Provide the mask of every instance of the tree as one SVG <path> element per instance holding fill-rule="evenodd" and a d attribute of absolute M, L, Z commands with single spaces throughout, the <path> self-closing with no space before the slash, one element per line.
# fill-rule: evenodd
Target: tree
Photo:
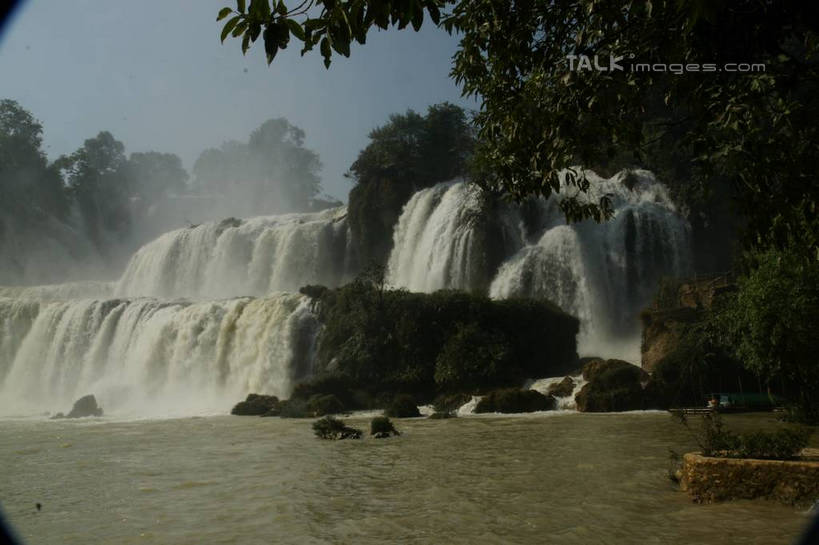
<path fill-rule="evenodd" d="M 772 386 L 782 386 L 795 405 L 799 419 L 819 423 L 819 366 L 816 362 L 816 355 L 819 350 L 819 338 L 816 334 L 816 325 L 819 321 L 819 261 L 806 262 L 798 251 L 780 251 L 769 249 L 754 255 L 755 265 L 739 282 L 738 291 L 730 297 L 719 318 L 725 346 L 731 347 L 737 358 L 752 372 Z"/>
<path fill-rule="evenodd" d="M 132 153 L 125 166 L 128 179 L 129 192 L 132 197 L 139 197 L 145 206 L 160 200 L 166 194 L 181 194 L 185 192 L 188 175 L 184 169 L 180 158 L 174 154 L 149 151 Z"/>
<path fill-rule="evenodd" d="M 306 210 L 311 208 L 312 201 L 321 189 L 319 173 L 321 166 L 318 154 L 304 146 L 305 132 L 282 118 L 267 120 L 251 134 L 248 142 L 229 141 L 217 149 L 211 148 L 202 152 L 193 167 L 194 179 L 194 188 L 201 192 L 225 195 L 242 206 L 245 213 L 257 214 Z"/>
<path fill-rule="evenodd" d="M 468 174 L 467 164 L 474 145 L 473 130 L 462 107 L 446 103 L 429 106 L 425 116 L 409 110 L 404 114 L 391 114 L 388 123 L 371 131 L 369 145 L 360 152 L 347 175 L 357 183 L 350 193 L 348 210 L 351 229 L 360 265 L 371 263 L 385 264 L 392 246 L 392 232 L 404 206 L 415 191 Z"/>
<path fill-rule="evenodd" d="M 42 142 L 42 126 L 30 113 L 13 100 L 0 100 L 0 213 L 16 220 L 37 223 L 49 217 L 64 219 L 68 213 L 69 203 L 58 171 L 48 165 L 46 157 L 41 148 Z"/>
<path fill-rule="evenodd" d="M 602 165 L 619 156 L 648 167 L 660 152 L 667 152 L 691 174 L 690 188 L 706 191 L 714 179 L 725 179 L 734 188 L 734 198 L 746 220 L 750 245 L 785 245 L 796 239 L 804 242 L 807 259 L 819 258 L 819 237 L 815 211 L 819 197 L 819 184 L 812 170 L 818 155 L 817 138 L 819 19 L 811 2 L 736 0 L 656 0 L 649 2 L 582 0 L 555 2 L 483 0 L 455 2 L 450 12 L 440 17 L 441 2 L 414 0 L 398 2 L 315 0 L 290 11 L 281 0 L 273 10 L 265 0 L 254 0 L 247 11 L 242 0 L 235 11 L 224 7 L 218 18 L 229 18 L 221 36 L 243 37 L 243 52 L 262 34 L 269 63 L 292 35 L 304 43 L 303 53 L 318 43 L 327 66 L 333 51 L 348 56 L 351 41 L 363 43 L 370 28 L 406 27 L 410 21 L 417 31 L 425 16 L 462 37 L 452 73 L 466 94 L 480 98 L 482 107 L 475 120 L 480 142 L 476 155 L 482 185 L 521 199 L 530 195 L 562 194 L 561 205 L 569 220 L 591 217 L 601 220 L 612 212 L 607 197 L 592 203 L 583 194 L 589 183 L 582 170 L 571 170 L 572 165 Z M 592 70 L 593 58 L 610 70 Z"/>
<path fill-rule="evenodd" d="M 123 238 L 129 234 L 131 222 L 129 203 L 130 192 L 126 158 L 122 142 L 116 140 L 110 132 L 102 131 L 96 137 L 86 140 L 81 148 L 70 155 L 61 157 L 54 163 L 64 175 L 70 192 L 78 204 L 89 238 L 102 248 L 104 233 L 109 232 Z"/>

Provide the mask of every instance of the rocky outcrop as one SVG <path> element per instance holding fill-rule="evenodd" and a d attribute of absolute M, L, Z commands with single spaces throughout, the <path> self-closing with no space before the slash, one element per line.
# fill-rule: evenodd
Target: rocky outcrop
<path fill-rule="evenodd" d="M 762 498 L 794 505 L 810 506 L 819 496 L 819 452 L 815 449 L 805 449 L 803 460 L 787 461 L 706 457 L 698 453 L 688 453 L 684 455 L 680 483 L 681 488 L 697 503 L 711 503 L 729 500 Z"/>
<path fill-rule="evenodd" d="M 641 313 L 643 328 L 641 348 L 641 367 L 648 371 L 653 370 L 657 363 L 674 350 L 677 345 L 686 326 L 700 319 L 703 311 L 711 308 L 716 297 L 735 288 L 733 277 L 727 274 L 703 278 L 682 280 L 663 284 L 652 305 Z"/>
<path fill-rule="evenodd" d="M 77 400 L 74 404 L 70 412 L 66 415 L 59 413 L 53 417 L 54 419 L 65 418 L 77 418 L 93 416 L 98 417 L 103 416 L 103 409 L 97 405 L 96 399 L 94 395 L 86 395 Z"/>
<path fill-rule="evenodd" d="M 554 397 L 544 395 L 534 390 L 525 390 L 510 388 L 495 390 L 490 392 L 481 398 L 475 409 L 474 413 L 520 413 L 553 410 L 557 407 Z"/>
<path fill-rule="evenodd" d="M 567 376 L 561 382 L 554 384 L 549 387 L 547 394 L 555 397 L 566 397 L 571 396 L 573 392 L 575 387 L 575 383 L 573 379 Z"/>
<path fill-rule="evenodd" d="M 278 416 L 280 411 L 280 401 L 276 396 L 268 395 L 263 395 L 250 393 L 245 400 L 236 404 L 231 411 L 231 415 L 254 416 Z"/>
<path fill-rule="evenodd" d="M 583 378 L 588 381 L 575 397 L 577 409 L 582 412 L 608 412 L 638 410 L 654 407 L 653 391 L 649 386 L 649 375 L 642 369 L 623 360 L 609 359 L 610 360 L 596 359 L 588 362 L 583 368 Z"/>

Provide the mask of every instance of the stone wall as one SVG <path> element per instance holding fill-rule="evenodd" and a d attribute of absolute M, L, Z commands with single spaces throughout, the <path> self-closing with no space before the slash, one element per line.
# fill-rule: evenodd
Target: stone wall
<path fill-rule="evenodd" d="M 764 498 L 789 504 L 809 506 L 819 499 L 819 452 L 814 449 L 806 449 L 801 460 L 789 461 L 705 457 L 697 453 L 688 453 L 684 455 L 680 486 L 695 502 L 710 503 L 728 500 Z"/>

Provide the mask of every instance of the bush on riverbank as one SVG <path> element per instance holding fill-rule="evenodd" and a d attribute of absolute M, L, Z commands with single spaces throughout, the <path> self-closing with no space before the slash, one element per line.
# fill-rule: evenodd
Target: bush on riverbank
<path fill-rule="evenodd" d="M 398 436 L 400 434 L 394 426 L 391 420 L 385 416 L 379 416 L 372 418 L 370 426 L 370 434 L 376 438 L 386 438 L 392 436 Z"/>
<path fill-rule="evenodd" d="M 239 415 L 246 416 L 250 415 L 257 416 L 271 416 L 278 415 L 280 411 L 280 400 L 275 396 L 250 393 L 245 400 L 236 404 L 231 411 L 231 415 Z"/>
<path fill-rule="evenodd" d="M 480 400 L 475 409 L 475 413 L 518 413 L 553 410 L 555 409 L 556 405 L 555 399 L 551 396 L 546 396 L 534 390 L 526 390 L 509 388 L 491 391 Z"/>
<path fill-rule="evenodd" d="M 718 412 L 703 415 L 699 426 L 692 428 L 684 414 L 678 416 L 680 421 L 689 431 L 701 450 L 702 456 L 715 457 L 764 459 L 785 460 L 797 458 L 808 443 L 811 433 L 810 428 L 798 427 L 786 427 L 771 431 L 759 430 L 747 433 L 736 434 L 726 428 Z"/>
<path fill-rule="evenodd" d="M 318 394 L 335 394 L 348 409 L 371 408 L 400 393 L 413 395 L 416 402 L 428 403 L 441 394 L 472 393 L 493 388 L 519 386 L 529 377 L 552 376 L 569 372 L 577 363 L 576 340 L 579 322 L 549 302 L 519 299 L 495 301 L 483 296 L 453 291 L 425 294 L 386 289 L 382 273 L 361 277 L 351 284 L 332 290 L 313 290 L 318 316 L 324 327 L 319 337 L 314 378 L 294 389 L 293 396 L 303 398 Z"/>
<path fill-rule="evenodd" d="M 337 419 L 331 416 L 327 416 L 314 422 L 312 427 L 316 436 L 321 439 L 332 440 L 355 439 L 361 439 L 362 433 L 360 430 L 346 426 L 343 420 Z"/>

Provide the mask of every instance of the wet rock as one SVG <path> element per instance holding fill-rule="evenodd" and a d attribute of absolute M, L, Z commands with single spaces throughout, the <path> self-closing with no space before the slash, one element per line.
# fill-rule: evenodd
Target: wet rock
<path fill-rule="evenodd" d="M 254 416 L 275 416 L 279 415 L 280 409 L 280 400 L 275 396 L 269 395 L 265 395 L 250 393 L 245 400 L 236 404 L 231 411 L 231 415 Z"/>
<path fill-rule="evenodd" d="M 561 382 L 554 384 L 550 386 L 547 393 L 552 396 L 557 397 L 566 397 L 571 395 L 574 391 L 575 383 L 572 378 L 567 376 Z"/>
<path fill-rule="evenodd" d="M 556 402 L 554 397 L 544 395 L 534 390 L 524 390 L 512 388 L 491 391 L 480 400 L 475 409 L 475 413 L 488 413 L 492 412 L 505 413 L 519 413 L 552 410 L 556 408 Z"/>
<path fill-rule="evenodd" d="M 98 417 L 103 415 L 103 409 L 97 405 L 97 402 L 95 396 L 89 394 L 78 399 L 74 404 L 71 410 L 67 415 L 63 415 L 61 412 L 56 414 L 52 419 L 69 418 L 78 418 L 92 416 Z"/>
<path fill-rule="evenodd" d="M 608 412 L 638 410 L 652 408 L 655 396 L 645 389 L 649 379 L 648 374 L 640 368 L 622 360 L 610 359 L 611 360 L 596 359 L 586 363 L 583 368 L 583 376 L 588 382 L 575 397 L 577 409 L 582 412 Z"/>

